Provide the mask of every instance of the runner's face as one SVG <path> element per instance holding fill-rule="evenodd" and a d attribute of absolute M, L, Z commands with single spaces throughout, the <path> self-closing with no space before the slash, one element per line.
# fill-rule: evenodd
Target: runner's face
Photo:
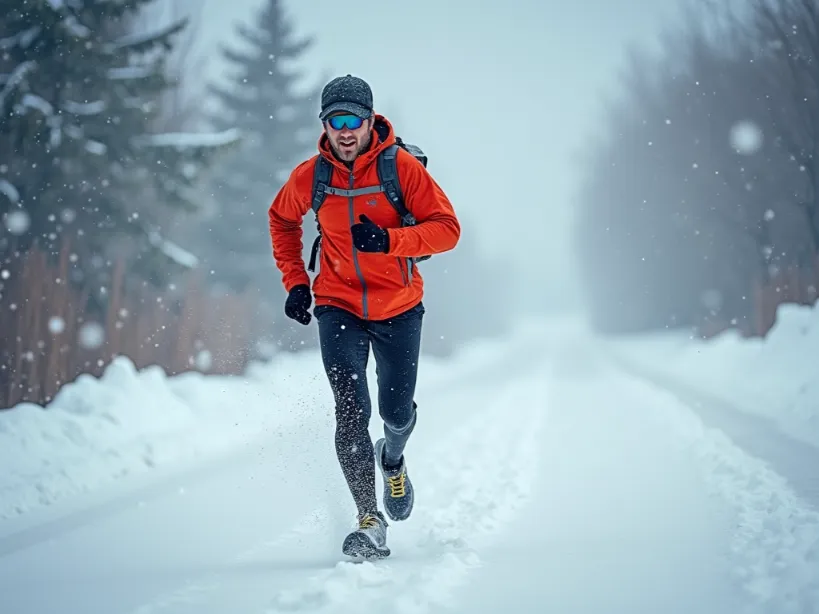
<path fill-rule="evenodd" d="M 325 130 L 334 150 L 341 160 L 351 163 L 363 151 L 368 147 L 370 139 L 370 132 L 372 124 L 372 118 L 363 121 L 347 113 L 340 113 L 330 117 L 325 123 Z"/>

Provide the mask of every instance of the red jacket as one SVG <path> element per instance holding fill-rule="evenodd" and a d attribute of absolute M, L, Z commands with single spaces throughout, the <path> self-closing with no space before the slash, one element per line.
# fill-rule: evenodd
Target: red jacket
<path fill-rule="evenodd" d="M 322 232 L 320 267 L 312 286 L 316 305 L 334 305 L 347 309 L 364 319 L 377 320 L 387 319 L 415 306 L 423 298 L 423 279 L 416 266 L 408 276 L 407 258 L 439 253 L 454 249 L 460 237 L 460 225 L 449 199 L 421 163 L 400 147 L 396 159 L 398 175 L 406 207 L 418 221 L 418 225 L 401 228 L 399 216 L 383 192 L 353 197 L 351 206 L 349 197 L 328 194 L 317 215 Z M 296 167 L 269 207 L 269 225 L 274 257 L 286 291 L 299 284 L 311 284 L 303 261 L 302 219 L 311 209 L 312 181 L 316 154 Z M 333 165 L 332 187 L 353 189 L 379 185 L 375 159 L 381 151 L 396 141 L 392 126 L 383 116 L 377 115 L 370 148 L 355 160 L 351 174 L 347 166 L 333 155 L 326 134 L 319 139 L 319 149 Z M 351 225 L 358 222 L 361 213 L 389 232 L 389 250 L 388 254 L 359 252 L 352 243 Z"/>

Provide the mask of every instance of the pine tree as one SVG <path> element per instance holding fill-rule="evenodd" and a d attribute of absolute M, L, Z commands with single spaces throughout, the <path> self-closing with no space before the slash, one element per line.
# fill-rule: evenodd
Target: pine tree
<path fill-rule="evenodd" d="M 12 236 L 2 247 L 7 259 L 12 250 L 24 250 L 34 242 L 54 252 L 68 239 L 75 255 L 73 279 L 97 287 L 106 283 L 111 256 L 118 253 L 132 257 L 136 266 L 129 270 L 159 282 L 172 263 L 188 266 L 194 263 L 164 238 L 161 225 L 174 213 L 196 209 L 195 186 L 215 154 L 238 141 L 238 132 L 230 130 L 208 135 L 155 134 L 151 127 L 160 111 L 162 94 L 175 85 L 166 75 L 166 64 L 175 36 L 187 25 L 184 19 L 153 32 L 133 32 L 133 24 L 138 10 L 156 0 L 6 0 L 0 36 L 0 211 Z"/>
<path fill-rule="evenodd" d="M 205 243 L 199 250 L 213 278 L 240 290 L 249 286 L 265 289 L 268 296 L 282 294 L 276 279 L 268 228 L 267 209 L 275 194 L 297 164 L 310 154 L 318 137 L 317 91 L 295 92 L 300 73 L 292 66 L 312 43 L 310 39 L 295 39 L 292 25 L 285 17 L 281 0 L 267 0 L 258 15 L 253 26 L 239 25 L 236 32 L 244 44 L 242 49 L 223 47 L 223 57 L 237 68 L 226 85 L 210 85 L 218 109 L 211 118 L 216 131 L 238 126 L 244 136 L 241 148 L 220 167 L 213 185 L 214 213 L 197 232 Z"/>

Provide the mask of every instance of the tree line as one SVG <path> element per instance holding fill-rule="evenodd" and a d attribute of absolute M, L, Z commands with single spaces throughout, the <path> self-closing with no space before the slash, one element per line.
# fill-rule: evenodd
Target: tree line
<path fill-rule="evenodd" d="M 706 336 L 733 327 L 750 336 L 765 335 L 775 322 L 776 306 L 787 301 L 814 305 L 819 281 L 819 6 L 815 0 L 751 0 L 741 3 L 696 1 L 686 6 L 683 21 L 663 33 L 661 54 L 633 51 L 620 76 L 619 94 L 608 101 L 603 131 L 590 140 L 578 200 L 576 241 L 585 294 L 594 326 L 612 333 L 692 326 Z"/>
<path fill-rule="evenodd" d="M 191 367 L 214 372 L 239 372 L 249 360 L 316 346 L 316 333 L 284 318 L 284 294 L 272 255 L 266 215 L 273 196 L 297 163 L 315 152 L 320 129 L 317 118 L 320 83 L 304 88 L 298 67 L 313 39 L 297 36 L 280 0 L 267 0 L 249 22 L 235 25 L 240 45 L 218 50 L 233 68 L 227 79 L 209 86 L 206 104 L 180 108 L 187 68 L 173 65 L 182 37 L 191 31 L 188 17 L 148 25 L 143 17 L 159 0 L 0 0 L 0 218 L 0 320 L 6 324 L 0 335 L 0 405 L 7 406 L 20 400 L 47 401 L 59 386 L 82 372 L 98 372 L 120 351 L 142 365 L 157 364 L 174 373 Z M 482 293 L 480 277 L 492 275 L 500 264 L 485 261 L 469 238 L 467 224 L 463 249 L 424 265 L 429 284 L 448 298 L 439 300 L 428 333 L 427 350 L 448 353 L 466 339 L 499 331 L 505 319 L 501 303 L 487 296 L 481 317 L 465 321 L 454 298 L 458 292 Z M 314 232 L 307 218 L 304 237 L 307 248 Z M 211 305 L 218 318 L 201 315 Z"/>

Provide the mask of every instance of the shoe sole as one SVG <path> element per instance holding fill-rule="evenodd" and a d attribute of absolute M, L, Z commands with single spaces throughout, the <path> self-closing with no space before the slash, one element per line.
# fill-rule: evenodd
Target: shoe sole
<path fill-rule="evenodd" d="M 388 517 L 394 521 L 399 522 L 407 520 L 411 515 L 414 505 L 414 490 L 409 496 L 409 504 L 405 514 L 398 516 L 393 513 L 388 506 L 388 502 L 390 498 L 389 489 L 385 484 L 383 499 L 385 511 Z M 385 445 L 385 441 L 383 438 L 378 440 L 374 446 L 376 464 L 381 472 L 382 477 L 386 482 L 386 476 L 380 462 L 381 454 Z"/>
<path fill-rule="evenodd" d="M 370 541 L 366 536 L 359 533 L 351 533 L 344 541 L 342 549 L 343 554 L 358 559 L 370 560 L 373 559 L 380 559 L 388 557 L 391 553 L 388 547 L 379 548 Z"/>

